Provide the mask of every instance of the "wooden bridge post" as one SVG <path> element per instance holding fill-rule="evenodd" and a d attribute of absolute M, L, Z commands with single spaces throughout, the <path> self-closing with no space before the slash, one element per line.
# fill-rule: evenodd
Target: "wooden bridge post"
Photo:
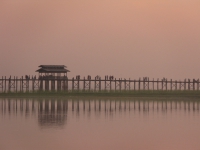
<path fill-rule="evenodd" d="M 85 84 L 86 80 L 85 82 L 85 76 L 83 79 L 83 89 L 85 92 Z"/>
<path fill-rule="evenodd" d="M 172 88 L 173 82 L 172 84 L 172 80 L 171 78 L 170 85 L 170 89 L 172 92 Z"/>
<path fill-rule="evenodd" d="M 101 77 L 99 77 L 99 91 L 101 91 Z"/>
<path fill-rule="evenodd" d="M 126 79 L 124 79 L 124 88 L 126 91 Z"/>
<path fill-rule="evenodd" d="M 18 77 L 16 75 L 16 93 L 18 90 Z"/>
<path fill-rule="evenodd" d="M 190 90 L 190 79 L 188 79 L 188 90 Z"/>
<path fill-rule="evenodd" d="M 154 77 L 152 82 L 153 86 L 153 92 L 154 90 Z"/>
<path fill-rule="evenodd" d="M 43 77 L 41 77 L 40 82 L 40 91 L 44 90 L 43 89 Z"/>
<path fill-rule="evenodd" d="M 119 79 L 119 83 L 120 93 L 121 91 L 121 84 L 122 82 L 120 78 Z"/>
<path fill-rule="evenodd" d="M 107 81 L 107 76 L 105 76 L 105 92 L 106 90 L 106 85 L 107 87 L 106 79 Z"/>
<path fill-rule="evenodd" d="M 65 81 L 66 85 L 66 90 L 68 93 L 68 78 L 67 76 L 65 80 L 67 81 Z"/>
<path fill-rule="evenodd" d="M 186 90 L 186 79 L 184 79 L 184 90 Z"/>
<path fill-rule="evenodd" d="M 182 83 L 179 79 L 179 91 L 180 89 L 181 91 Z"/>
<path fill-rule="evenodd" d="M 148 91 L 149 89 L 149 76 L 148 78 Z"/>
<path fill-rule="evenodd" d="M 2 90 L 1 90 L 3 93 L 4 89 L 3 91 L 4 86 L 3 79 L 3 75 L 1 81 L 2 86 Z"/>
<path fill-rule="evenodd" d="M 194 78 L 193 80 L 193 90 L 195 90 L 195 84 L 196 80 Z"/>
<path fill-rule="evenodd" d="M 138 85 L 139 83 L 138 87 L 139 85 L 139 91 L 140 89 L 140 77 L 139 80 Z"/>
<path fill-rule="evenodd" d="M 27 80 L 26 78 L 26 92 L 29 92 L 29 87 L 30 75 Z"/>
<path fill-rule="evenodd" d="M 53 79 L 51 79 L 51 91 L 55 91 L 55 78 Z"/>
<path fill-rule="evenodd" d="M 74 91 L 74 76 L 72 79 L 72 91 Z M 85 87 L 85 84 L 84 85 Z"/>
<path fill-rule="evenodd" d="M 146 85 L 145 80 L 146 80 L 144 76 L 143 78 L 143 82 L 142 80 L 143 84 L 143 90 L 145 90 L 145 83 Z"/>
<path fill-rule="evenodd" d="M 79 92 L 80 86 L 80 76 L 78 76 L 77 78 L 78 86 L 77 84 L 78 87 L 77 88 Z"/>
<path fill-rule="evenodd" d="M 116 86 L 116 77 L 114 83 L 115 81 L 115 92 L 117 88 Z"/>
<path fill-rule="evenodd" d="M 62 80 L 60 76 L 58 76 L 57 81 L 57 89 L 59 92 L 62 88 L 61 87 L 61 80 Z"/>
<path fill-rule="evenodd" d="M 157 80 L 157 90 L 159 90 L 159 77 Z"/>
<path fill-rule="evenodd" d="M 32 83 L 32 91 L 34 91 L 34 80 L 33 75 L 31 79 Z"/>
<path fill-rule="evenodd" d="M 24 92 L 24 88 L 23 90 L 24 86 L 24 84 L 23 75 L 21 79 L 23 80 L 21 80 L 22 84 L 21 83 L 22 88 L 21 86 L 22 89 L 22 92 Z"/>
<path fill-rule="evenodd" d="M 199 78 L 197 81 L 197 89 L 199 92 Z"/>
<path fill-rule="evenodd" d="M 163 81 L 164 79 L 161 80 L 162 86 L 162 91 L 163 89 Z"/>
<path fill-rule="evenodd" d="M 8 92 L 10 92 L 11 86 L 11 75 L 8 82 Z"/>
<path fill-rule="evenodd" d="M 6 75 L 5 78 L 5 88 L 4 92 L 6 93 Z"/>
<path fill-rule="evenodd" d="M 49 80 L 47 79 L 45 79 L 45 91 L 49 91 Z"/>
<path fill-rule="evenodd" d="M 136 82 L 134 78 L 134 92 L 136 89 Z"/>
<path fill-rule="evenodd" d="M 96 78 L 95 76 L 94 83 L 95 81 L 94 86 L 94 87 L 95 92 L 97 88 L 96 83 Z"/>
<path fill-rule="evenodd" d="M 17 91 L 16 90 L 16 77 L 14 75 L 14 88 L 13 92 Z"/>
<path fill-rule="evenodd" d="M 166 77 L 166 90 L 168 90 L 168 82 Z"/>
<path fill-rule="evenodd" d="M 91 89 L 91 76 L 89 79 L 89 92 Z"/>
<path fill-rule="evenodd" d="M 175 80 L 175 90 L 177 90 L 177 80 Z"/>

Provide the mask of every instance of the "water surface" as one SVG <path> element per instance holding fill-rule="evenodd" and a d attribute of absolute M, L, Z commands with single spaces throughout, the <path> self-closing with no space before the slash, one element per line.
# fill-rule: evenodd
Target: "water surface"
<path fill-rule="evenodd" d="M 99 98 L 83 99 L 49 99 L 17 99 L 0 98 L 0 150 L 21 150 L 25 149 L 32 150 L 53 150 L 57 149 L 62 150 L 81 150 L 131 150 L 135 149 L 140 150 L 196 150 L 200 150 L 200 129 L 200 113 L 199 109 L 200 103 L 197 99 L 179 100 L 131 99 L 103 99 Z"/>

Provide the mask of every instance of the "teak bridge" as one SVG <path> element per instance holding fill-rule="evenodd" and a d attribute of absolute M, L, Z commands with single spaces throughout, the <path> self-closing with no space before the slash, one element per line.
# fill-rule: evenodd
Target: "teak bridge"
<path fill-rule="evenodd" d="M 66 69 L 66 66 L 62 65 L 40 65 L 38 70 L 35 71 L 39 73 L 39 77 L 33 76 L 31 77 L 27 75 L 24 77 L 19 78 L 14 76 L 9 78 L 3 77 L 0 79 L 0 92 L 13 92 L 46 91 L 80 91 L 78 90 L 89 91 L 93 90 L 95 91 L 99 91 L 103 90 L 108 91 L 119 91 L 142 90 L 195 90 L 199 90 L 200 85 L 199 83 L 199 79 L 186 79 L 183 81 L 172 80 L 167 80 L 167 78 L 159 79 L 155 80 L 153 79 L 151 80 L 147 77 L 139 78 L 138 80 L 124 79 L 121 78 L 117 79 L 112 76 L 106 76 L 103 80 L 99 75 L 93 78 L 89 75 L 81 79 L 80 74 L 70 79 L 67 77 L 67 73 L 71 71 Z"/>
<path fill-rule="evenodd" d="M 97 75 L 93 80 L 91 76 L 88 76 L 81 79 L 79 75 L 74 78 L 70 79 L 66 76 L 60 77 L 62 76 L 40 76 L 37 78 L 36 76 L 32 77 L 28 76 L 24 77 L 22 76 L 21 78 L 15 77 L 12 78 L 11 75 L 9 78 L 3 77 L 0 80 L 0 92 L 13 92 L 46 91 L 77 91 L 82 90 L 89 91 L 93 90 L 94 91 L 99 91 L 103 90 L 110 91 L 122 91 L 127 90 L 125 91 L 136 90 L 199 90 L 200 84 L 199 79 L 186 79 L 182 81 L 172 80 L 167 80 L 166 78 L 154 80 L 155 79 L 149 80 L 149 78 L 147 77 L 139 78 L 138 80 L 124 79 L 121 78 L 117 79 L 112 76 L 107 76 L 103 79 Z"/>

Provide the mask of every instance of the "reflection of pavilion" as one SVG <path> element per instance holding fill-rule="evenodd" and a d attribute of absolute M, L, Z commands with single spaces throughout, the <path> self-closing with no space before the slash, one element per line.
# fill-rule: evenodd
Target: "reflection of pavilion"
<path fill-rule="evenodd" d="M 42 101 L 39 102 L 38 107 L 38 121 L 41 126 L 52 126 L 54 127 L 59 126 L 63 126 L 65 123 L 67 115 L 67 101 L 63 101 L 57 100 L 58 101 L 52 100 L 45 100 L 44 102 Z"/>

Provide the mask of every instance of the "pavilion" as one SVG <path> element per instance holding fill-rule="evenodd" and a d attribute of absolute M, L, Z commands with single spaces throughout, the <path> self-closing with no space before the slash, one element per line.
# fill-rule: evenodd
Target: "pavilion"
<path fill-rule="evenodd" d="M 71 72 L 65 68 L 68 68 L 64 65 L 41 65 L 37 67 L 41 67 L 37 70 L 35 71 L 39 73 L 39 78 L 52 79 L 67 77 L 67 72 Z"/>

